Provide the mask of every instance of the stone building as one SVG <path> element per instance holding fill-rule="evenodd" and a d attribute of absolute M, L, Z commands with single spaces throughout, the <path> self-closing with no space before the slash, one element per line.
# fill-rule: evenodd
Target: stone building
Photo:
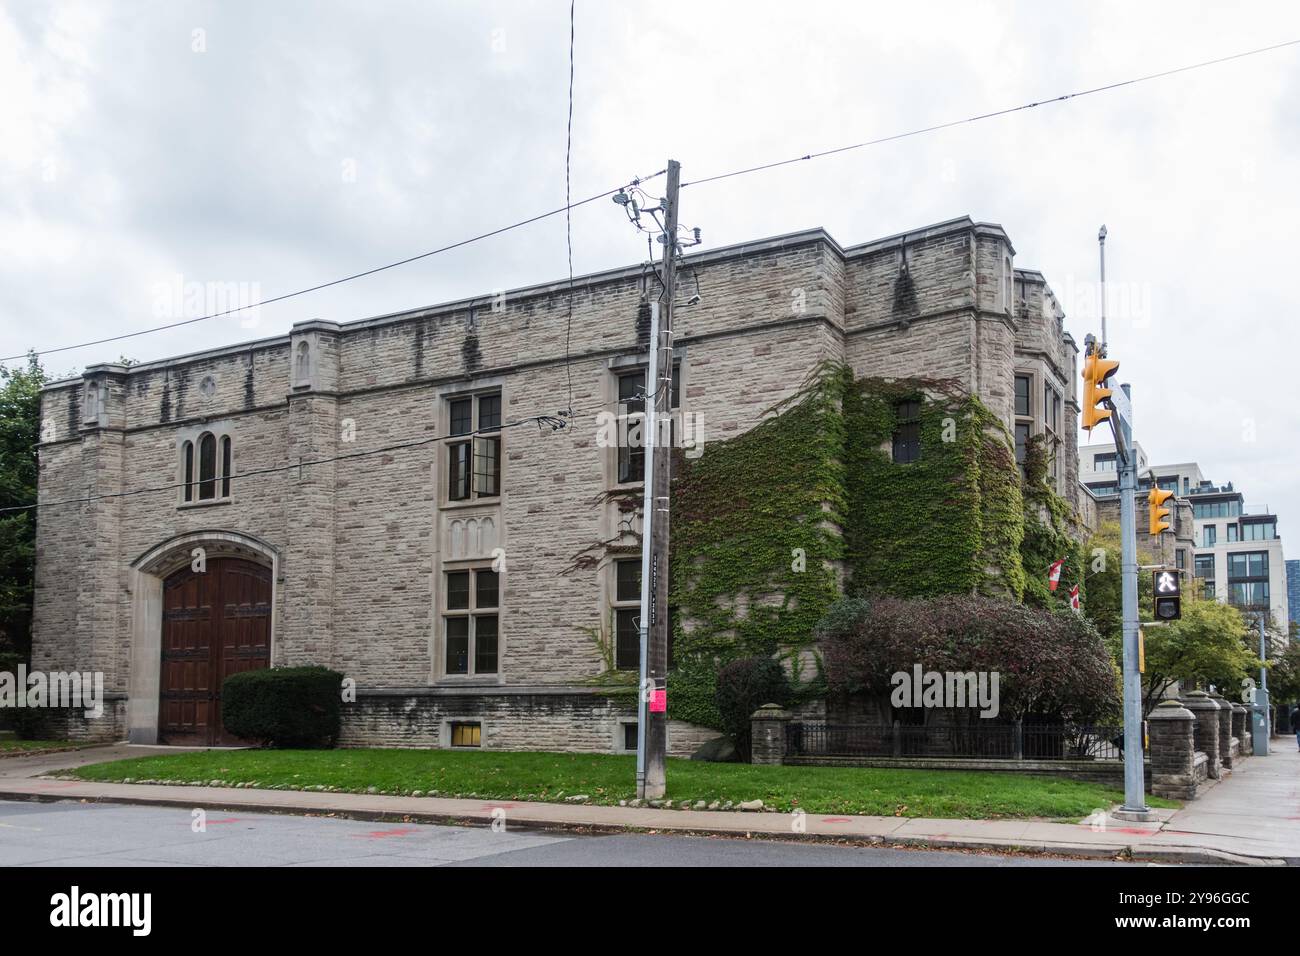
<path fill-rule="evenodd" d="M 219 690 L 222 676 L 248 668 L 309 663 L 331 665 L 356 681 L 357 701 L 344 707 L 344 743 L 622 752 L 635 746 L 629 701 L 592 682 L 605 669 L 630 664 L 619 640 L 635 607 L 639 567 L 604 555 L 575 573 L 562 573 L 591 541 L 616 539 L 628 518 L 609 493 L 638 487 L 635 452 L 599 441 L 600 414 L 635 415 L 644 386 L 650 270 L 639 264 L 576 279 L 568 344 L 569 284 L 563 281 L 343 324 L 321 320 L 298 323 L 285 335 L 133 366 L 96 365 L 43 391 L 33 668 L 103 671 L 111 699 L 104 718 L 71 726 L 74 735 L 139 742 L 221 743 Z M 1014 249 L 1002 227 L 962 218 L 847 248 L 819 229 L 688 255 L 680 275 L 699 302 L 677 304 L 674 405 L 704 444 L 745 433 L 822 362 L 846 363 L 858 376 L 944 378 L 978 396 L 1022 447 L 1036 435 L 1053 451 L 1052 481 L 1077 510 L 1076 348 L 1042 274 L 1014 268 Z M 673 720 L 669 751 L 686 754 L 717 732 Z M 570 408 L 573 422 L 558 432 L 530 420 Z"/>

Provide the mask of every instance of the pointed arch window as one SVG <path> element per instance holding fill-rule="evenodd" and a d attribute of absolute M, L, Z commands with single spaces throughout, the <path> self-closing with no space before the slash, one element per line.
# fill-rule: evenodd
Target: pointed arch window
<path fill-rule="evenodd" d="M 198 500 L 210 500 L 216 497 L 216 476 L 217 466 L 216 459 L 217 445 L 216 438 L 209 432 L 199 438 L 198 461 Z"/>
<path fill-rule="evenodd" d="M 188 502 L 193 500 L 194 487 L 193 462 L 193 441 L 184 441 L 182 448 L 182 456 L 184 475 L 183 501 Z"/>

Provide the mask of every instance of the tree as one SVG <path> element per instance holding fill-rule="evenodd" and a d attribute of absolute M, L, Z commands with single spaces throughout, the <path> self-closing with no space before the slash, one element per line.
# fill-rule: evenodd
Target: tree
<path fill-rule="evenodd" d="M 1165 692 L 1177 682 L 1194 685 L 1213 685 L 1233 697 L 1244 679 L 1250 676 L 1260 662 L 1250 649 L 1251 634 L 1247 621 L 1238 608 L 1214 600 L 1198 597 L 1193 589 L 1183 591 L 1182 618 L 1169 624 L 1145 627 L 1145 672 L 1143 676 L 1143 710 L 1145 714 L 1158 704 Z"/>
<path fill-rule="evenodd" d="M 1085 616 L 1093 622 L 1117 661 L 1121 660 L 1122 638 L 1122 568 L 1120 526 L 1118 522 L 1104 522 L 1088 544 L 1088 570 L 1086 596 L 1083 606 Z M 1139 619 L 1152 620 L 1152 596 L 1139 587 Z M 1155 563 L 1149 553 L 1139 551 L 1137 557 L 1138 565 Z"/>
<path fill-rule="evenodd" d="M 14 368 L 0 367 L 0 508 L 25 505 L 36 501 L 38 468 L 37 447 L 40 437 L 40 389 L 47 379 L 37 355 L 30 353 L 25 367 Z M 33 587 L 34 580 L 36 512 L 29 510 L 0 514 L 0 657 L 26 659 L 30 649 Z"/>

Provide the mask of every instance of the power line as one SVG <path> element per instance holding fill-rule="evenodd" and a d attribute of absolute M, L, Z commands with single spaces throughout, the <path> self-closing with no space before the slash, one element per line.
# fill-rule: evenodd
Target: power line
<path fill-rule="evenodd" d="M 420 447 L 445 440 L 462 440 L 484 435 L 495 435 L 506 429 L 537 423 L 538 428 L 550 427 L 553 432 L 563 429 L 569 424 L 564 418 L 548 415 L 539 415 L 503 424 L 497 428 L 481 429 L 450 436 L 434 436 L 409 442 L 398 443 L 372 449 L 249 471 L 213 479 L 214 482 L 228 480 L 232 482 L 248 478 L 286 472 L 334 462 L 370 457 L 374 455 Z M 0 507 L 0 514 L 4 514 L 78 504 L 83 504 L 101 500 L 124 498 L 167 491 L 175 491 L 201 482 L 194 481 L 147 487 L 117 492 L 15 506 Z"/>
<path fill-rule="evenodd" d="M 1281 49 L 1300 44 L 1300 38 L 1235 54 L 1112 83 L 1024 104 L 857 143 L 754 166 L 706 177 L 682 184 L 682 188 L 730 178 L 899 140 L 1031 109 L 1043 105 L 1055 103 L 1116 89 Z"/>
<path fill-rule="evenodd" d="M 661 170 L 651 175 L 636 179 L 632 183 L 606 190 L 600 193 L 572 203 L 568 202 L 568 189 L 566 184 L 566 202 L 565 206 L 435 249 L 340 278 L 252 303 L 194 318 L 75 344 L 40 350 L 0 358 L 0 363 L 24 359 L 30 354 L 47 355 L 114 342 L 197 323 L 268 305 L 335 286 L 427 258 L 514 230 L 613 195 L 626 188 L 662 175 L 667 170 Z"/>

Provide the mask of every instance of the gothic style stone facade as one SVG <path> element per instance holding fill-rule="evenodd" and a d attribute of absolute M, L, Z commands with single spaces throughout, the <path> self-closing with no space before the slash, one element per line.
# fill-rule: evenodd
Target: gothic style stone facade
<path fill-rule="evenodd" d="M 220 645 L 279 664 L 326 663 L 356 680 L 357 703 L 345 706 L 344 742 L 445 747 L 456 742 L 506 749 L 624 750 L 630 708 L 592 682 L 617 656 L 614 612 L 621 597 L 617 570 L 608 560 L 564 576 L 577 551 L 618 535 L 624 517 L 606 495 L 635 471 L 598 437 L 598 415 L 625 404 L 645 363 L 646 307 L 654 275 L 640 265 L 576 279 L 566 366 L 567 281 L 349 323 L 304 321 L 287 335 L 130 367 L 100 364 L 44 390 L 34 668 L 100 670 L 117 701 L 104 719 L 72 728 L 78 735 L 152 742 L 203 724 L 202 699 L 231 665 Z M 675 309 L 679 408 L 699 425 L 704 445 L 751 429 L 773 403 L 794 393 L 818 362 L 845 362 L 857 376 L 949 378 L 979 396 L 1013 433 L 1045 434 L 1055 443 L 1059 491 L 1077 507 L 1076 347 L 1062 327 L 1062 311 L 1040 273 L 1013 268 L 1014 249 L 1001 227 L 963 218 L 845 249 L 819 229 L 687 256 L 681 280 L 701 301 Z M 271 599 L 229 597 L 216 611 L 182 587 L 198 548 L 206 560 L 269 573 Z M 568 407 L 571 376 L 574 419 L 570 428 L 495 427 Z M 687 754 L 714 732 L 674 722 L 669 750 Z"/>

